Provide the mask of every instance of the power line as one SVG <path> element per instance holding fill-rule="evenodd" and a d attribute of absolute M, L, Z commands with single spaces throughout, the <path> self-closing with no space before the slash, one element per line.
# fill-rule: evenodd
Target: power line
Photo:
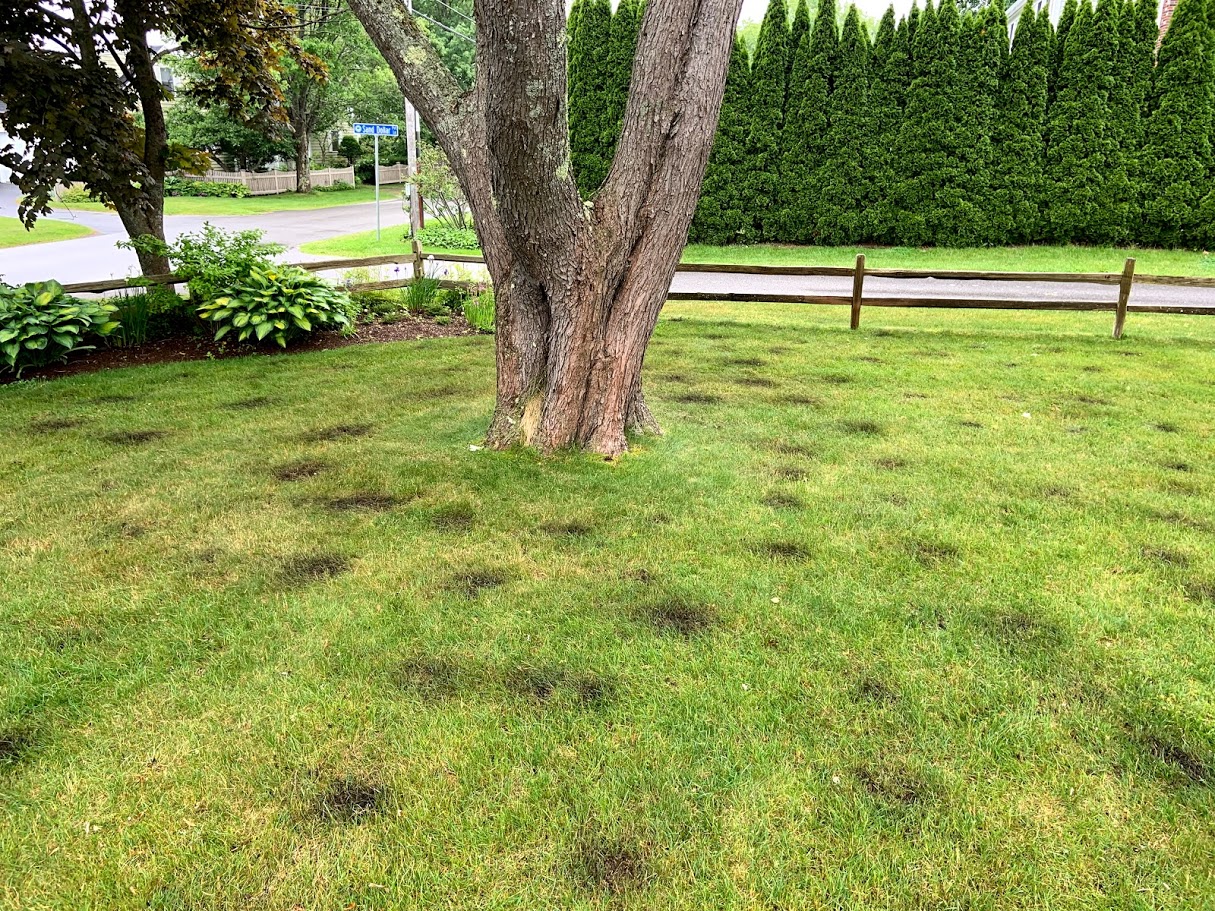
<path fill-rule="evenodd" d="M 456 37 L 460 38 L 470 43 L 475 45 L 475 40 L 469 36 L 462 33 L 442 23 L 435 20 L 414 9 L 413 15 L 424 20 Z"/>
<path fill-rule="evenodd" d="M 474 19 L 470 17 L 443 0 L 427 0 L 428 3 L 437 3 L 442 6 L 455 15 L 463 19 L 469 23 L 475 25 Z"/>

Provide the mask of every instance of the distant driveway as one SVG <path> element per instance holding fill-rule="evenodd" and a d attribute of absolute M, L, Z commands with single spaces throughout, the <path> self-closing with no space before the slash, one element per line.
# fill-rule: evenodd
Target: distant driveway
<path fill-rule="evenodd" d="M 55 211 L 52 219 L 84 225 L 99 233 L 95 236 L 60 242 L 34 244 L 0 250 L 0 278 L 10 285 L 53 278 L 65 283 L 139 275 L 137 259 L 132 251 L 117 247 L 118 242 L 127 238 L 117 214 L 75 211 L 66 206 Z M 206 223 L 233 230 L 258 229 L 263 231 L 268 241 L 284 245 L 290 251 L 306 242 L 375 228 L 374 202 L 326 208 L 286 211 L 243 216 L 165 216 L 166 233 L 169 238 L 198 230 Z M 390 230 L 408 221 L 396 196 L 390 195 L 381 201 L 381 226 Z M 19 192 L 12 184 L 0 183 L 0 216 L 15 217 Z"/>

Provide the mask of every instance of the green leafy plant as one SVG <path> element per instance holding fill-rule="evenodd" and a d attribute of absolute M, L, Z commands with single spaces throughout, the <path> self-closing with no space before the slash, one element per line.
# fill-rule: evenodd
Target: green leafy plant
<path fill-rule="evenodd" d="M 323 193 L 328 192 L 334 192 L 345 191 L 353 189 L 353 184 L 340 180 L 336 180 L 327 186 L 318 185 L 313 188 L 315 191 Z"/>
<path fill-rule="evenodd" d="M 271 259 L 285 249 L 280 245 L 267 243 L 262 240 L 262 232 L 255 230 L 229 232 L 205 222 L 201 232 L 182 234 L 170 245 L 149 236 L 135 238 L 122 244 L 136 249 L 145 248 L 167 255 L 176 274 L 186 281 L 194 304 L 205 304 L 224 294 L 244 279 L 256 268 L 269 269 Z"/>
<path fill-rule="evenodd" d="M 405 309 L 414 315 L 435 315 L 436 311 L 442 312 L 444 308 L 438 303 L 440 287 L 439 280 L 427 277 L 419 277 L 406 286 L 402 293 L 402 303 Z"/>
<path fill-rule="evenodd" d="M 74 185 L 58 193 L 58 198 L 61 202 L 70 204 L 75 203 L 83 203 L 94 201 L 92 194 L 82 186 Z"/>
<path fill-rule="evenodd" d="M 211 300 L 198 308 L 200 318 L 217 325 L 215 339 L 219 340 L 234 331 L 238 341 L 272 341 L 285 348 L 292 341 L 317 329 L 348 330 L 351 326 L 355 308 L 348 294 L 332 287 L 304 270 L 294 267 L 253 267 L 241 281 L 233 285 L 231 293 Z"/>
<path fill-rule="evenodd" d="M 209 197 L 220 198 L 243 198 L 249 195 L 248 189 L 244 184 L 183 178 L 175 176 L 167 176 L 164 181 L 165 196 Z"/>
<path fill-rule="evenodd" d="M 492 288 L 486 288 L 476 293 L 466 297 L 463 304 L 463 311 L 466 321 L 474 328 L 482 332 L 493 333 L 495 316 L 495 296 Z"/>
<path fill-rule="evenodd" d="M 150 286 L 135 292 L 126 294 L 117 300 L 116 319 L 122 324 L 110 337 L 110 343 L 118 347 L 133 347 L 144 344 L 151 339 L 167 337 L 198 330 L 198 320 L 188 302 L 171 290 L 160 286 Z"/>
<path fill-rule="evenodd" d="M 64 360 L 72 353 L 95 347 L 84 343 L 91 338 L 108 336 L 120 326 L 113 317 L 118 307 L 102 301 L 84 300 L 69 297 L 58 282 L 51 281 L 15 287 L 0 284 L 0 368 L 20 374 L 26 369 Z"/>
<path fill-rule="evenodd" d="M 437 224 L 426 228 L 418 233 L 418 239 L 425 248 L 446 249 L 478 249 L 479 243 L 475 230 L 471 228 L 450 227 L 444 224 Z"/>

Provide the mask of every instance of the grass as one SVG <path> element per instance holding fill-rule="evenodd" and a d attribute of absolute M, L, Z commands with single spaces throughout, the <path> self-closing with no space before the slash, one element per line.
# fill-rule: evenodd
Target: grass
<path fill-rule="evenodd" d="M 1215 276 L 1215 267 L 1209 254 L 1182 250 L 1056 246 L 1038 246 L 987 248 L 807 247 L 772 245 L 736 246 L 691 245 L 684 249 L 684 262 L 732 264 L 854 266 L 857 254 L 864 253 L 870 268 L 942 269 L 1012 271 L 1120 272 L 1127 257 L 1136 257 L 1136 273 L 1197 276 Z M 385 232 L 377 244 L 373 230 L 302 244 L 303 252 L 330 256 L 355 258 L 408 252 L 409 245 L 399 232 Z M 462 249 L 447 252 L 476 255 L 479 251 Z"/>
<path fill-rule="evenodd" d="M 315 191 L 309 194 L 289 193 L 238 198 L 188 197 L 183 196 L 167 197 L 165 203 L 165 215 L 200 215 L 233 216 L 263 214 L 280 211 L 317 209 L 375 201 L 374 187 L 360 186 L 352 189 L 327 192 Z M 108 211 L 104 204 L 97 202 L 60 203 L 58 207 L 65 211 Z M 399 193 L 399 188 L 381 187 L 381 204 L 391 204 Z"/>
<path fill-rule="evenodd" d="M 18 219 L 9 217 L 0 217 L 0 249 L 33 244 L 68 240 L 88 236 L 95 232 L 84 226 L 48 219 L 39 219 L 32 230 L 27 231 Z"/>
<path fill-rule="evenodd" d="M 476 337 L 357 347 L 295 356 L 165 365 L 0 388 L 10 445 L 0 449 L 0 625 L 0 906 L 15 908 L 832 908 L 1211 908 L 1215 884 L 1215 453 L 1210 320 L 1133 317 L 1123 342 L 1108 340 L 1108 314 L 886 312 L 851 334 L 841 309 L 673 303 L 658 326 L 647 368 L 647 396 L 668 432 L 618 461 L 475 451 L 493 404 L 493 339 Z"/>

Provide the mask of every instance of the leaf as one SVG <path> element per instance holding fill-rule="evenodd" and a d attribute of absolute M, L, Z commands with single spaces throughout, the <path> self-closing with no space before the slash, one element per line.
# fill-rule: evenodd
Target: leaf
<path fill-rule="evenodd" d="M 272 323 L 268 322 L 262 322 L 256 326 L 256 334 L 259 341 L 263 340 L 274 328 Z"/>

